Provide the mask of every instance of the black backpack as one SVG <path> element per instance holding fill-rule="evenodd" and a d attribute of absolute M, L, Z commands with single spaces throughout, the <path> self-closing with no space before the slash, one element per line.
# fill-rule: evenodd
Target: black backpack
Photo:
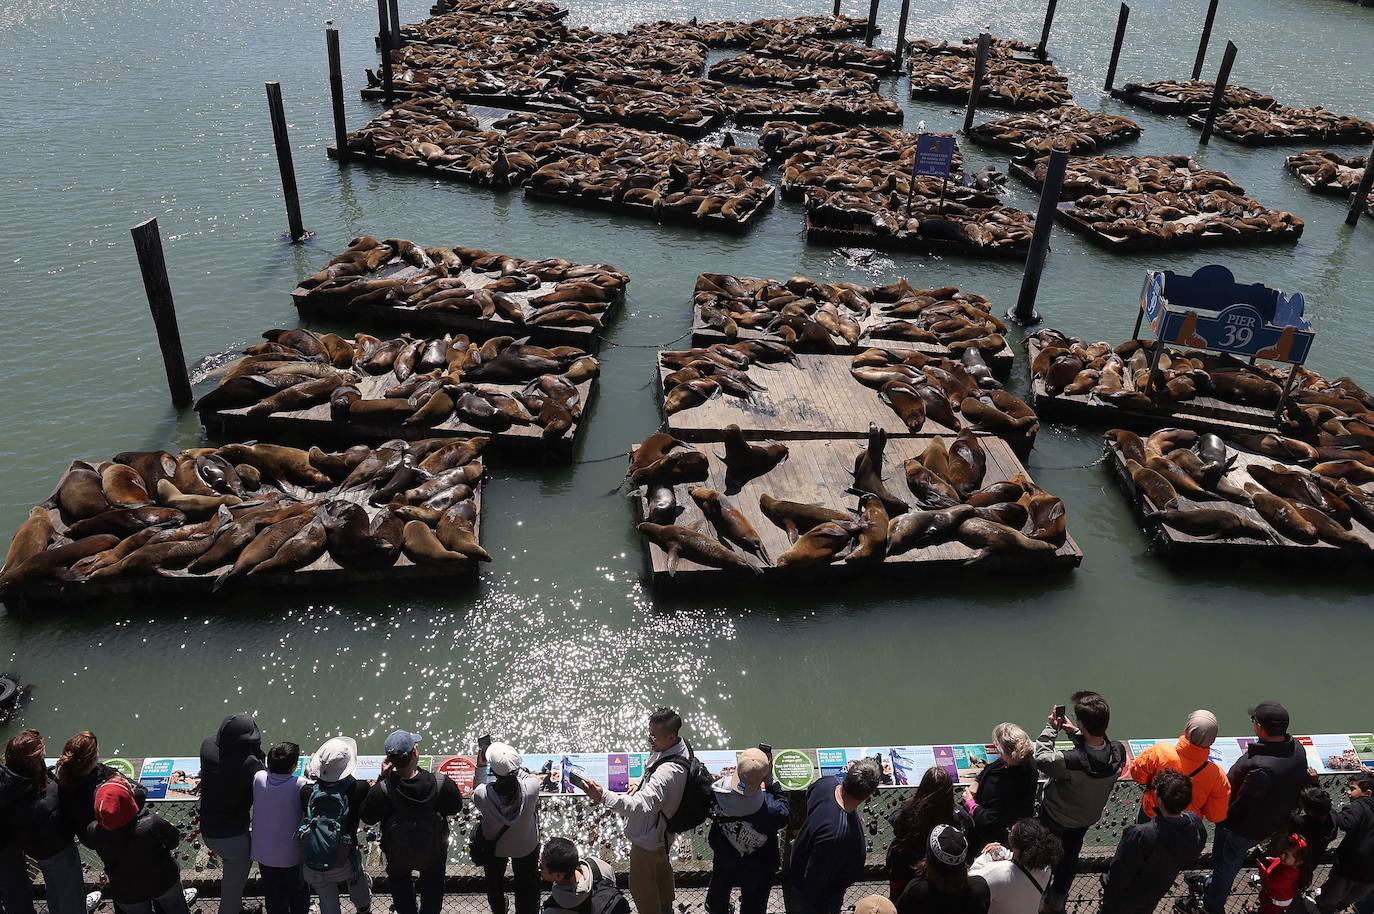
<path fill-rule="evenodd" d="M 436 811 L 438 791 L 425 802 L 416 802 L 393 790 L 391 780 L 382 781 L 382 788 L 391 799 L 393 811 L 383 824 L 383 850 L 389 863 L 396 867 L 416 871 L 424 870 L 441 858 L 446 849 L 448 828 L 446 819 Z"/>
<path fill-rule="evenodd" d="M 583 862 L 589 866 L 593 875 L 592 883 L 586 900 L 575 909 L 581 914 L 631 914 L 630 905 L 613 878 L 605 877 L 596 863 L 592 858 L 586 858 Z M 550 895 L 543 905 L 545 909 L 561 908 Z"/>
<path fill-rule="evenodd" d="M 659 766 L 670 763 L 679 765 L 685 769 L 687 777 L 679 807 L 673 816 L 665 816 L 668 833 L 675 835 L 685 834 L 707 821 L 714 803 L 712 786 L 716 778 L 696 757 L 690 745 L 684 741 L 687 752 L 658 760 L 644 773 L 647 780 Z"/>

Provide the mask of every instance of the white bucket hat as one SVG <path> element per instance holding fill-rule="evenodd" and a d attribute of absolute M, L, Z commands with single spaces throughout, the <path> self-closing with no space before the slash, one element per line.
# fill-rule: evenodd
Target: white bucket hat
<path fill-rule="evenodd" d="M 357 742 L 351 737 L 336 737 L 325 741 L 312 756 L 307 767 L 307 775 L 319 781 L 330 783 L 339 781 L 353 774 L 356 768 L 358 756 Z"/>

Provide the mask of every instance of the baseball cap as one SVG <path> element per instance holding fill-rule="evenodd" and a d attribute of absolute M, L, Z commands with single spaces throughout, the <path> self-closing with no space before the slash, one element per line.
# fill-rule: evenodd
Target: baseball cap
<path fill-rule="evenodd" d="M 1290 716 L 1285 707 L 1276 701 L 1264 701 L 1249 709 L 1249 716 L 1271 733 L 1287 733 L 1290 722 Z"/>
<path fill-rule="evenodd" d="M 323 782 L 331 783 L 339 781 L 353 774 L 357 763 L 357 745 L 355 740 L 349 737 L 334 737 L 323 743 L 310 759 L 306 769 L 308 776 Z"/>
<path fill-rule="evenodd" d="M 104 782 L 97 788 L 95 796 L 95 817 L 101 828 L 112 831 L 122 828 L 137 816 L 137 804 L 129 785 L 120 777 L 115 777 Z"/>
<path fill-rule="evenodd" d="M 740 753 L 734 772 L 729 777 L 729 792 L 742 794 L 746 794 L 748 785 L 762 785 L 770 763 L 768 757 L 762 750 L 755 748 L 749 748 Z"/>
<path fill-rule="evenodd" d="M 1217 719 L 1213 713 L 1203 709 L 1195 710 L 1189 717 L 1185 729 L 1185 736 L 1191 744 L 1199 748 L 1208 748 L 1214 743 L 1217 737 L 1219 728 Z"/>
<path fill-rule="evenodd" d="M 854 909 L 855 914 L 896 914 L 895 905 L 888 899 L 879 895 L 870 895 L 858 901 Z"/>
<path fill-rule="evenodd" d="M 405 759 L 416 747 L 420 741 L 419 735 L 403 730 L 396 730 L 389 735 L 384 744 L 384 752 L 386 756 L 395 759 Z"/>
<path fill-rule="evenodd" d="M 508 776 L 517 772 L 523 765 L 521 753 L 509 744 L 496 742 L 487 747 L 486 754 L 486 760 L 491 771 L 498 776 Z"/>

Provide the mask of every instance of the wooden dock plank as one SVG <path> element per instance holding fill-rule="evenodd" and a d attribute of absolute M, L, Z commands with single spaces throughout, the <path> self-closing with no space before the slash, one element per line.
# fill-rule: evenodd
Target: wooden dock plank
<path fill-rule="evenodd" d="M 864 448 L 865 442 L 849 439 L 788 441 L 789 457 L 770 472 L 745 483 L 736 494 L 727 494 L 724 462 L 708 447 L 709 475 L 703 485 L 721 492 L 732 506 L 740 510 L 757 531 L 770 558 L 774 560 L 791 546 L 786 533 L 766 518 L 759 507 L 759 495 L 766 494 L 783 500 L 822 505 L 838 510 L 857 510 L 858 497 L 848 493 L 855 458 Z M 925 573 L 941 568 L 958 571 L 976 552 L 956 541 L 910 551 L 883 561 L 880 574 Z M 889 439 L 884 454 L 883 477 L 888 489 L 914 505 L 915 501 L 906 486 L 903 465 L 907 458 L 919 456 L 933 439 L 929 438 Z M 682 559 L 675 577 L 667 575 L 667 554 L 646 540 L 645 544 L 656 585 L 691 584 L 712 576 L 749 577 L 748 573 L 724 571 Z M 1080 564 L 1083 555 L 1071 536 L 1053 555 L 1037 556 L 1040 561 L 1014 560 L 994 555 L 976 567 L 999 571 L 1066 570 Z M 995 438 L 979 438 L 988 458 L 984 486 L 1026 471 L 1007 443 Z M 816 579 L 871 573 L 874 566 L 858 566 L 841 563 L 802 569 L 766 567 L 762 573 L 769 578 Z M 674 492 L 681 511 L 676 524 L 683 526 L 700 525 L 700 530 L 711 536 L 714 530 L 688 493 L 691 485 L 678 485 Z M 631 493 L 641 519 L 646 511 L 644 488 Z"/>

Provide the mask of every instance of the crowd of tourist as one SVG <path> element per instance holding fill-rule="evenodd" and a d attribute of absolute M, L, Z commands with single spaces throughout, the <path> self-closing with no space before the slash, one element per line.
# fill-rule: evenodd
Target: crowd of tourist
<path fill-rule="evenodd" d="M 1084 842 L 1124 774 L 1147 787 L 1135 823 L 1126 829 L 1097 893 L 1100 914 L 1150 914 L 1208 843 L 1204 820 L 1215 824 L 1209 876 L 1188 879 L 1198 914 L 1220 914 L 1248 858 L 1259 882 L 1257 914 L 1374 912 L 1374 772 L 1351 777 L 1348 803 L 1336 810 L 1289 730 L 1289 714 L 1278 702 L 1264 701 L 1249 710 L 1255 739 L 1227 772 L 1209 757 L 1219 726 L 1212 712 L 1194 711 L 1175 745 L 1157 745 L 1130 760 L 1124 744 L 1109 737 L 1110 707 L 1098 692 L 1080 692 L 1052 710 L 1034 743 L 1019 725 L 1001 722 L 990 735 L 996 754 L 960 792 L 946 769 L 932 766 L 891 816 L 886 863 L 890 892 L 859 900 L 855 914 L 1058 914 L 1066 908 Z M 456 782 L 421 767 L 418 735 L 400 729 L 387 736 L 379 777 L 357 778 L 358 746 L 350 737 L 329 738 L 310 756 L 300 777 L 301 749 L 293 742 L 264 746 L 254 717 L 237 713 L 202 743 L 199 791 L 200 836 L 221 867 L 218 914 L 260 914 L 242 898 L 255 864 L 267 914 L 308 914 L 313 891 L 321 914 L 340 914 L 344 892 L 358 914 L 370 914 L 373 901 L 358 834 L 363 825 L 376 826 L 396 914 L 439 914 L 445 890 L 451 820 L 465 805 Z M 0 914 L 36 914 L 28 860 L 40 873 L 50 914 L 85 914 L 107 896 L 122 914 L 187 914 L 195 891 L 183 888 L 176 851 L 182 835 L 147 803 L 145 789 L 101 762 L 94 733 L 74 734 L 50 770 L 42 734 L 28 729 L 8 740 L 0 770 Z M 781 835 L 793 820 L 792 803 L 774 775 L 767 746 L 743 751 L 729 775 L 714 778 L 681 735 L 682 718 L 662 708 L 648 717 L 649 754 L 642 777 L 622 794 L 580 775 L 576 782 L 591 801 L 622 817 L 629 845 L 628 890 L 640 914 L 672 914 L 675 900 L 672 849 L 675 837 L 708 823 L 712 863 L 705 910 L 714 914 L 738 914 L 763 914 L 783 862 Z M 540 784 L 512 745 L 483 739 L 478 748 L 471 803 L 479 815 L 465 853 L 483 870 L 492 914 L 507 914 L 506 871 L 511 869 L 515 914 L 535 914 L 541 909 L 548 914 L 629 914 L 612 865 L 563 837 L 540 838 L 537 812 Z M 839 914 L 850 887 L 864 878 L 870 825 L 861 811 L 878 790 L 883 773 L 873 759 L 858 759 L 839 776 L 823 776 L 808 786 L 784 881 L 789 912 Z M 77 843 L 94 851 L 104 866 L 102 892 L 88 895 Z M 1332 867 L 1313 898 L 1315 867 L 1340 834 Z"/>

